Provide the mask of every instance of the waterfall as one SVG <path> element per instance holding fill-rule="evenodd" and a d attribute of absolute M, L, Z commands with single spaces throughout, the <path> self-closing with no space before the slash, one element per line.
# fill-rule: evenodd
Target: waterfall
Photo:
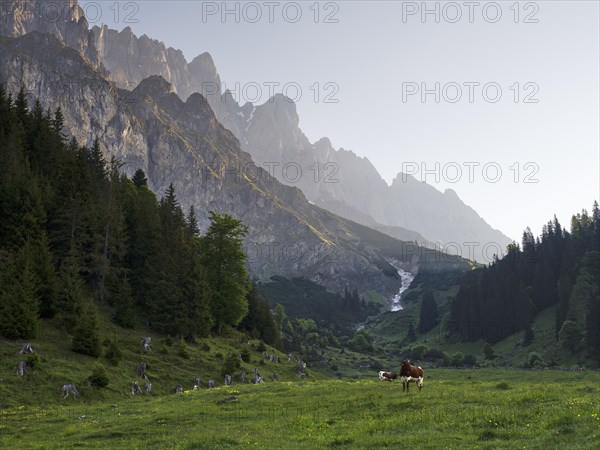
<path fill-rule="evenodd" d="M 399 311 L 403 309 L 400 301 L 402 293 L 406 291 L 410 286 L 415 277 L 409 272 L 405 271 L 402 269 L 398 269 L 398 273 L 401 278 L 401 286 L 397 294 L 393 297 L 390 309 L 390 311 L 394 312 Z"/>

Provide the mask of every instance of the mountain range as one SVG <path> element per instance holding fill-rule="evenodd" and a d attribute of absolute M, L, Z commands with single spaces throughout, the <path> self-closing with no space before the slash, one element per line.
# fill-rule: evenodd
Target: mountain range
<path fill-rule="evenodd" d="M 435 269 L 463 271 L 472 268 L 468 262 L 422 247 L 451 242 L 508 242 L 507 237 L 492 229 L 452 191 L 442 192 L 409 177 L 406 183 L 398 179 L 389 187 L 368 160 L 343 149 L 335 150 L 326 137 L 311 144 L 300 128 L 295 105 L 279 94 L 259 107 L 248 103 L 240 107 L 229 92 L 216 95 L 213 87 L 222 85 L 213 60 L 207 52 L 187 63 L 182 53 L 146 36 L 136 37 L 128 27 L 120 32 L 103 27 L 90 27 L 76 1 L 65 2 L 59 18 L 36 17 L 41 1 L 8 2 L 4 9 L 0 61 L 0 81 L 13 93 L 23 86 L 31 103 L 38 98 L 45 109 L 61 107 L 69 134 L 88 146 L 98 136 L 105 144 L 104 152 L 107 158 L 115 157 L 124 163 L 123 171 L 130 174 L 140 167 L 148 174 L 150 187 L 160 195 L 172 182 L 183 207 L 195 205 L 201 229 L 208 225 L 208 211 L 226 212 L 242 219 L 249 228 L 247 243 L 250 271 L 258 278 L 267 279 L 272 275 L 303 276 L 334 290 L 349 288 L 389 298 L 401 286 L 397 269 L 403 267 L 413 271 Z M 336 183 L 316 183 L 308 176 L 294 184 L 263 169 L 268 162 L 294 162 L 307 169 L 311 164 L 335 164 L 340 173 Z"/>

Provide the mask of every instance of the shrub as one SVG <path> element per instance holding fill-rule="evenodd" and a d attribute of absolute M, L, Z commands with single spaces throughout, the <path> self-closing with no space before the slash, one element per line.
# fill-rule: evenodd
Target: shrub
<path fill-rule="evenodd" d="M 232 375 L 238 372 L 241 366 L 241 362 L 237 356 L 231 353 L 225 360 L 222 369 L 221 375 L 223 376 L 227 374 Z"/>
<path fill-rule="evenodd" d="M 242 361 L 249 363 L 251 359 L 251 355 L 249 350 L 246 348 L 244 348 L 241 352 L 240 356 L 241 356 Z"/>
<path fill-rule="evenodd" d="M 537 352 L 530 352 L 528 356 L 526 361 L 525 366 L 530 368 L 543 366 L 544 362 L 542 356 Z"/>
<path fill-rule="evenodd" d="M 506 382 L 501 382 L 496 385 L 496 389 L 502 390 L 506 390 L 510 389 L 510 387 L 508 383 Z"/>
<path fill-rule="evenodd" d="M 452 366 L 460 366 L 464 364 L 464 356 L 462 352 L 458 351 L 451 355 L 451 362 Z"/>
<path fill-rule="evenodd" d="M 410 355 L 411 353 L 411 358 L 421 360 L 428 350 L 428 346 L 421 344 L 412 347 L 411 350 Z"/>
<path fill-rule="evenodd" d="M 350 348 L 355 351 L 360 352 L 369 352 L 373 351 L 372 338 L 365 330 L 361 330 L 357 332 L 349 343 Z"/>
<path fill-rule="evenodd" d="M 257 351 L 262 352 L 266 351 L 266 347 L 264 342 L 261 340 L 256 347 Z"/>
<path fill-rule="evenodd" d="M 105 353 L 105 358 L 113 365 L 117 366 L 123 358 L 122 352 L 117 342 L 113 340 L 109 340 L 105 342 L 107 346 Z"/>
<path fill-rule="evenodd" d="M 483 347 L 484 356 L 486 360 L 492 360 L 496 358 L 496 356 L 492 347 L 489 343 L 486 342 Z"/>
<path fill-rule="evenodd" d="M 25 360 L 27 367 L 32 368 L 32 369 L 39 368 L 41 364 L 41 360 L 39 355 L 38 353 L 34 353 L 28 355 Z"/>
<path fill-rule="evenodd" d="M 190 354 L 190 350 L 188 345 L 182 337 L 178 342 L 177 347 L 177 354 L 183 358 L 188 359 L 190 359 L 191 355 Z"/>
<path fill-rule="evenodd" d="M 96 364 L 89 378 L 91 385 L 96 387 L 103 388 L 109 384 L 110 380 L 107 372 L 105 367 L 100 364 Z"/>

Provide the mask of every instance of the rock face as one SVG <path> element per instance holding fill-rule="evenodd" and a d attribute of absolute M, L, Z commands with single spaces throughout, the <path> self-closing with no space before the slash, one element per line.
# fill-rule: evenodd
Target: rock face
<path fill-rule="evenodd" d="M 143 80 L 153 75 L 159 75 L 171 84 L 174 92 L 183 100 L 195 93 L 200 93 L 207 99 L 218 120 L 237 137 L 243 150 L 249 153 L 256 164 L 266 169 L 282 183 L 299 188 L 311 202 L 339 215 L 377 229 L 399 239 L 416 241 L 430 247 L 439 244 L 461 248 L 462 255 L 487 262 L 482 250 L 486 244 L 493 243 L 503 250 L 510 240 L 499 231 L 492 229 L 473 209 L 466 205 L 452 192 L 441 193 L 429 185 L 399 174 L 392 186 L 388 186 L 368 159 L 359 157 L 351 151 L 342 149 L 336 150 L 326 137 L 312 144 L 300 130 L 295 104 L 279 94 L 262 105 L 256 106 L 249 103 L 240 106 L 229 92 L 221 93 L 221 81 L 211 56 L 204 52 L 188 64 L 182 53 L 146 36 L 137 37 L 128 26 L 120 32 L 103 26 L 90 29 L 81 9 L 75 0 L 59 2 L 60 20 L 40 1 L 4 1 L 4 10 L 10 12 L 1 34 L 17 36 L 33 31 L 53 34 L 60 42 L 76 50 L 118 87 L 132 90 Z"/>
<path fill-rule="evenodd" d="M 377 240 L 386 235 L 371 230 L 367 233 L 361 228 L 309 203 L 300 189 L 284 185 L 254 164 L 250 155 L 241 150 L 238 139 L 220 124 L 205 97 L 198 93 L 190 95 L 185 102 L 176 95 L 171 84 L 160 76 L 152 76 L 141 81 L 133 91 L 118 89 L 75 50 L 64 46 L 52 35 L 33 32 L 17 38 L 0 37 L 0 82 L 9 87 L 24 86 L 29 102 L 39 97 L 44 109 L 62 107 L 66 129 L 81 142 L 90 145 L 96 135 L 107 148 L 102 148 L 108 158 L 115 156 L 125 164 L 124 170 L 130 174 L 140 167 L 148 174 L 150 187 L 161 196 L 170 183 L 174 184 L 179 200 L 184 207 L 195 206 L 201 228 L 206 230 L 209 210 L 238 216 L 249 228 L 247 243 L 251 273 L 264 280 L 275 274 L 286 276 L 304 276 L 333 290 L 355 288 L 362 292 L 373 291 L 389 298 L 400 285 L 400 278 L 387 260 L 412 261 L 419 257 L 415 246 L 403 250 L 401 242 L 393 240 L 397 248 L 390 253 L 388 241 L 385 254 Z M 451 265 L 455 270 L 465 270 L 468 266 L 463 260 Z M 68 90 L 63 89 L 65 81 L 69 83 Z"/>
<path fill-rule="evenodd" d="M 24 0 L 16 1 L 3 1 L 0 6 L 1 22 L 0 34 L 12 37 L 20 36 L 33 31 L 54 35 L 61 43 L 76 50 L 90 62 L 95 68 L 100 68 L 100 63 L 96 50 L 96 46 L 89 31 L 89 25 L 83 11 L 76 0 L 66 0 L 47 2 L 36 0 Z"/>

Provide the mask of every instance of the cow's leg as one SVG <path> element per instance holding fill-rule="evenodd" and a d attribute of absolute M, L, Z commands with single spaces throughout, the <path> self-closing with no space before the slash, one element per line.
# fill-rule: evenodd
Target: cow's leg
<path fill-rule="evenodd" d="M 419 391 L 421 391 L 423 387 L 423 377 L 419 377 L 418 381 L 417 382 L 419 389 Z"/>

